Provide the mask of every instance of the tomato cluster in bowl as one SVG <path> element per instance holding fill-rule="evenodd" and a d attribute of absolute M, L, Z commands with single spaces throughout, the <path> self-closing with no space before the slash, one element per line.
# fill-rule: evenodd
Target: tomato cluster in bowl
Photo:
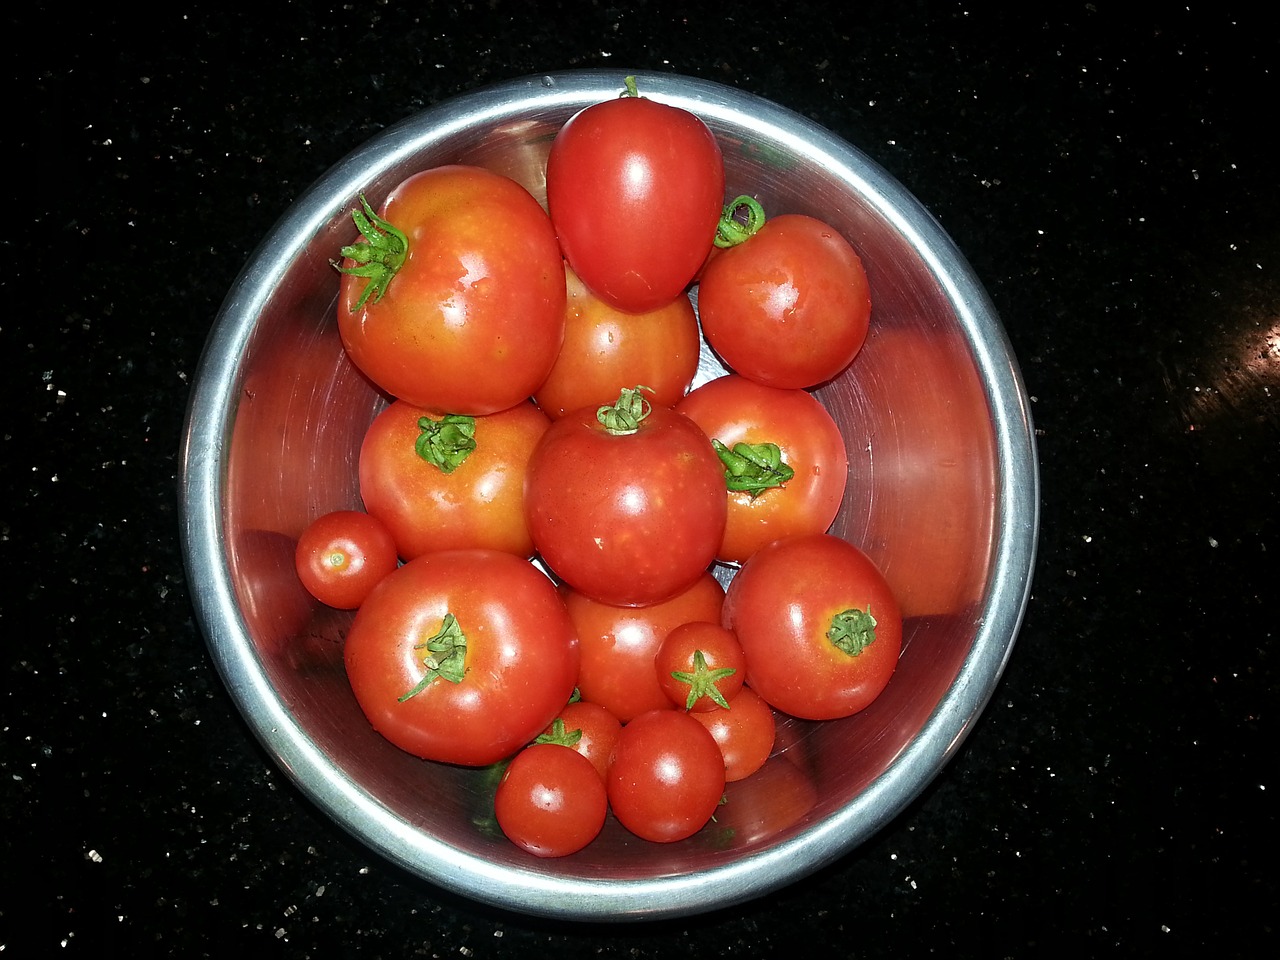
<path fill-rule="evenodd" d="M 350 360 L 391 400 L 370 426 L 360 450 L 359 482 L 365 509 L 320 516 L 298 541 L 297 568 L 304 585 L 325 604 L 357 610 L 343 649 L 348 680 L 371 725 L 393 744 L 426 760 L 468 766 L 505 765 L 493 797 L 497 824 L 519 846 L 542 857 L 570 854 L 592 841 L 610 811 L 633 834 L 654 841 L 677 841 L 702 829 L 722 805 L 728 784 L 759 774 L 776 747 L 775 713 L 817 721 L 848 716 L 865 708 L 888 684 L 901 648 L 901 613 L 881 573 L 858 547 L 827 532 L 840 506 L 848 473 L 844 440 L 812 390 L 850 366 L 868 332 L 871 298 L 860 260 L 844 236 L 816 218 L 784 213 L 768 217 L 748 194 L 726 202 L 724 169 L 716 140 L 696 115 L 646 99 L 631 85 L 623 96 L 585 108 L 560 128 L 546 163 L 547 208 L 513 180 L 476 166 L 436 166 L 403 180 L 376 211 L 365 202 L 353 214 L 361 237 L 342 249 L 338 324 Z M 724 363 L 725 375 L 692 387 L 703 343 Z M 727 589 L 709 570 L 734 567 Z"/>

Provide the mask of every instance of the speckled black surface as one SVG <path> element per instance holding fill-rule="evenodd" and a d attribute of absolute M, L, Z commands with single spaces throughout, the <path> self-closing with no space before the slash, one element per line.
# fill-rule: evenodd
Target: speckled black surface
<path fill-rule="evenodd" d="M 856 956 L 1263 956 L 1273 952 L 1279 887 L 1265 841 L 1276 833 L 1278 467 L 1280 463 L 1280 190 L 1271 139 L 1280 55 L 1274 14 L 1243 15 L 1226 3 L 1169 4 L 1141 18 L 1126 4 L 780 3 L 768 15 L 752 5 L 459 3 L 262 4 L 252 15 L 213 5 L 171 4 L 135 14 L 111 4 L 94 13 L 39 2 L 3 16 L 12 76 L 5 127 L 6 271 L 1 275 L 3 688 L 0 692 L 0 948 L 6 956 L 227 956 L 252 947 L 283 957 L 601 957 Z M 299 192 L 364 138 L 421 107 L 487 82 L 546 71 L 601 66 L 678 72 L 737 85 L 811 116 L 872 155 L 932 209 L 968 256 L 1003 316 L 1034 404 L 1043 479 L 1042 549 L 1020 643 L 987 712 L 942 777 L 871 843 L 816 875 L 764 900 L 708 916 L 640 926 L 576 927 L 498 913 L 442 893 L 377 859 L 310 806 L 250 736 L 212 665 L 192 615 L 178 542 L 177 454 L 186 400 L 202 344 L 224 293 L 253 247 Z"/>

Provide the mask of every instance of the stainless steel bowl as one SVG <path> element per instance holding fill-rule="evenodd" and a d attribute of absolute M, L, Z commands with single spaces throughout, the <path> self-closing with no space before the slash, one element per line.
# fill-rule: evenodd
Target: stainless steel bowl
<path fill-rule="evenodd" d="M 341 643 L 350 616 L 321 608 L 306 596 L 292 571 L 293 542 L 310 519 L 327 510 L 358 505 L 357 452 L 364 429 L 384 402 L 346 360 L 335 327 L 336 274 L 328 262 L 353 233 L 349 213 L 361 192 L 375 203 L 411 171 L 454 161 L 487 166 L 514 178 L 542 199 L 544 160 L 558 127 L 574 112 L 620 91 L 622 73 L 575 72 L 510 81 L 442 103 L 383 132 L 342 160 L 290 207 L 236 280 L 211 331 L 192 392 L 182 452 L 183 539 L 192 597 L 213 658 L 235 701 L 266 749 L 317 805 L 370 848 L 424 880 L 484 902 L 534 914 L 585 920 L 634 919 L 693 914 L 760 896 L 847 854 L 886 825 L 945 767 L 982 712 L 1011 654 L 1027 601 L 1038 532 L 1038 474 L 1026 395 L 1003 329 L 983 288 L 952 241 L 912 196 L 860 151 L 803 117 L 755 96 L 709 82 L 653 73 L 637 77 L 645 95 L 698 113 L 718 136 L 725 156 L 728 196 L 753 193 L 770 213 L 799 212 L 821 217 L 843 232 L 865 259 L 874 297 L 872 334 L 849 372 L 818 392 L 844 431 L 851 458 L 849 489 L 834 530 L 868 550 L 897 589 L 907 618 L 900 667 L 883 696 L 857 717 L 821 724 L 787 721 L 780 730 L 779 753 L 756 782 L 734 787 L 725 815 L 694 838 L 671 845 L 640 842 L 611 821 L 594 844 L 573 857 L 537 861 L 503 839 L 491 821 L 489 772 L 422 763 L 374 734 L 346 685 Z M 700 377 L 719 372 L 709 359 Z"/>

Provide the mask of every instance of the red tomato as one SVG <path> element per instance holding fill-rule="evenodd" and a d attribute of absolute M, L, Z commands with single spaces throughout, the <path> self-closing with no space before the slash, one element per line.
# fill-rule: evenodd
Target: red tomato
<path fill-rule="evenodd" d="M 658 683 L 674 705 L 692 712 L 700 712 L 724 709 L 743 686 L 746 668 L 745 654 L 735 635 L 719 623 L 715 621 L 693 621 L 684 623 L 671 630 L 661 642 L 654 659 Z"/>
<path fill-rule="evenodd" d="M 642 607 L 630 607 L 605 604 L 572 590 L 564 592 L 564 603 L 579 638 L 580 656 L 578 687 L 582 699 L 602 705 L 624 723 L 649 710 L 674 707 L 661 686 L 655 666 L 655 657 L 666 636 L 681 624 L 694 621 L 720 621 L 725 591 L 712 574 L 704 572 L 689 588 L 666 601 Z"/>
<path fill-rule="evenodd" d="M 566 705 L 552 724 L 537 738 L 537 742 L 555 743 L 571 747 L 590 761 L 603 781 L 607 778 L 608 762 L 622 726 L 621 722 L 604 706 L 584 700 L 577 700 Z"/>
<path fill-rule="evenodd" d="M 647 312 L 675 300 L 687 288 L 710 251 L 724 203 L 724 165 L 718 142 L 704 123 L 690 112 L 635 95 L 633 82 L 628 78 L 631 94 L 593 105 L 573 116 L 557 134 L 548 156 L 546 172 L 548 208 L 565 256 L 587 287 L 613 306 L 632 312 Z"/>
<path fill-rule="evenodd" d="M 701 274 L 698 295 L 699 312 L 706 340 L 728 367 L 742 376 L 779 388 L 810 388 L 833 378 L 850 364 L 863 345 L 869 328 L 871 305 L 868 282 L 860 259 L 848 241 L 829 225 L 808 216 L 790 214 L 773 217 L 743 243 L 718 252 Z"/>
<path fill-rule="evenodd" d="M 794 534 L 827 532 L 839 510 L 847 482 L 848 459 L 841 431 L 825 407 L 806 390 L 769 387 L 740 376 L 728 375 L 706 382 L 689 393 L 675 408 L 698 424 L 716 444 L 725 468 L 729 492 L 725 535 L 717 556 L 723 562 L 740 563 L 769 541 Z"/>
<path fill-rule="evenodd" d="M 341 338 L 353 362 L 386 393 L 437 413 L 483 415 L 510 407 L 531 396 L 550 372 L 563 337 L 565 295 L 562 259 L 551 222 L 537 201 L 517 182 L 482 168 L 455 165 L 435 168 L 410 176 L 390 193 L 379 217 L 369 208 L 354 214 L 365 241 L 345 247 L 338 317 Z"/>
<path fill-rule="evenodd" d="M 398 747 L 424 759 L 476 766 L 498 762 L 532 740 L 549 724 L 572 695 L 578 671 L 578 642 L 560 595 L 551 581 L 532 564 L 506 552 L 476 549 L 427 553 L 405 564 L 378 585 L 359 608 L 345 643 L 345 664 L 356 699 L 375 729 Z"/>
<path fill-rule="evenodd" d="M 724 762 L 717 743 L 704 726 L 683 711 L 664 709 L 643 714 L 624 726 L 612 756 L 606 793 L 614 815 L 624 827 L 641 838 L 657 842 L 674 842 L 693 835 L 709 821 L 720 801 L 725 787 Z"/>
<path fill-rule="evenodd" d="M 528 400 L 500 412 L 477 417 L 435 415 L 401 400 L 382 410 L 365 433 L 359 456 L 360 491 L 366 510 L 381 519 L 393 533 L 400 556 L 407 560 L 432 550 L 482 547 L 502 550 L 528 559 L 534 551 L 524 514 L 524 480 L 528 458 L 551 421 Z"/>
<path fill-rule="evenodd" d="M 627 313 L 610 305 L 589 291 L 570 267 L 566 266 L 567 302 L 564 344 L 549 376 L 533 397 L 548 415 L 556 419 L 578 408 L 613 403 L 624 387 L 645 384 L 650 401 L 657 406 L 671 406 L 684 396 L 697 372 L 701 339 L 696 313 L 688 296 L 681 294 L 667 304 L 647 313 Z"/>
<path fill-rule="evenodd" d="M 298 542 L 295 553 L 295 564 L 299 578 L 310 593 L 324 604 L 340 609 L 356 609 L 376 584 L 398 567 L 398 557 L 392 535 L 378 519 L 360 511 L 341 510 L 323 514 L 306 527 Z"/>
<path fill-rule="evenodd" d="M 525 496 L 528 525 L 538 552 L 554 572 L 574 589 L 608 604 L 642 605 L 665 601 L 693 584 L 711 564 L 723 538 L 727 509 L 722 466 L 707 436 L 690 420 L 666 408 L 652 407 L 635 391 L 627 390 L 614 408 L 583 408 L 552 423 L 529 460 Z"/>
<path fill-rule="evenodd" d="M 881 693 L 895 670 L 901 648 L 902 620 L 897 602 L 880 571 L 861 550 L 841 538 L 823 533 L 784 538 L 765 546 L 744 563 L 727 590 L 721 621 L 736 633 L 747 657 L 747 684 L 776 709 L 803 719 L 826 720 L 850 715 L 864 709 Z"/>
<path fill-rule="evenodd" d="M 583 849 L 598 835 L 606 817 L 608 804 L 605 786 L 591 762 L 575 750 L 556 744 L 541 743 L 531 745 L 518 753 L 507 767 L 495 793 L 495 817 L 504 834 L 518 846 L 539 857 L 557 857 L 569 855 Z"/>
<path fill-rule="evenodd" d="M 749 687 L 743 687 L 728 702 L 728 708 L 717 707 L 711 711 L 689 713 L 707 728 L 720 748 L 726 769 L 725 778 L 727 782 L 740 780 L 756 772 L 767 760 L 773 748 L 776 735 L 776 724 L 772 707 Z"/>

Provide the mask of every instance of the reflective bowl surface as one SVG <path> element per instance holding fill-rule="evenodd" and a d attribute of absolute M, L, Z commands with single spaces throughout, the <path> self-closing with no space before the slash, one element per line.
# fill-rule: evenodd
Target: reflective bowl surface
<path fill-rule="evenodd" d="M 817 391 L 844 432 L 850 458 L 849 488 L 833 531 L 861 546 L 882 566 L 907 616 L 900 665 L 886 692 L 860 715 L 828 723 L 783 722 L 776 755 L 758 776 L 731 786 L 723 814 L 694 838 L 670 845 L 639 841 L 611 820 L 595 843 L 571 857 L 539 861 L 504 840 L 491 818 L 492 772 L 425 763 L 394 748 L 370 728 L 346 685 L 341 642 L 351 616 L 314 604 L 296 579 L 291 560 L 296 539 L 309 520 L 328 510 L 360 506 L 356 458 L 364 429 L 385 401 L 346 360 L 336 329 L 337 275 L 329 262 L 354 235 L 349 213 L 362 192 L 374 206 L 411 172 L 443 163 L 475 163 L 509 175 L 544 200 L 544 162 L 556 130 L 578 109 L 620 93 L 623 73 L 575 72 L 505 82 L 442 103 L 389 128 L 341 160 L 288 209 L 240 274 L 215 321 L 193 386 L 182 450 L 182 535 L 193 603 L 213 659 L 239 709 L 267 751 L 319 808 L 380 855 L 433 884 L 506 909 L 566 919 L 625 920 L 692 914 L 756 898 L 849 853 L 886 825 L 942 770 L 979 718 L 1011 654 L 1027 601 L 1038 533 L 1038 472 L 1025 391 L 1006 336 L 985 291 L 949 237 L 911 194 L 859 150 L 792 111 L 731 87 L 672 75 L 638 74 L 643 94 L 698 113 L 719 138 L 726 163 L 727 197 L 753 193 L 770 214 L 807 213 L 830 222 L 856 246 L 868 270 L 873 298 L 872 333 L 849 371 Z M 705 355 L 699 381 L 722 371 Z"/>

